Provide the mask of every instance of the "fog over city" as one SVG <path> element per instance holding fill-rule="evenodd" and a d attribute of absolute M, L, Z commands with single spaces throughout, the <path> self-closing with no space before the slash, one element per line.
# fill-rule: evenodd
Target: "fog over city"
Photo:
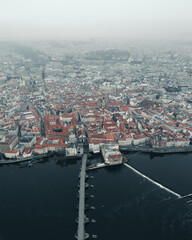
<path fill-rule="evenodd" d="M 192 20 L 191 10 L 192 4 L 192 0 L 114 0 L 36 0 L 1 0 L 0 13 L 0 40 L 15 40 L 56 39 L 92 39 L 90 38 L 123 40 L 130 39 L 151 39 L 192 40 L 192 31 L 190 27 Z"/>
<path fill-rule="evenodd" d="M 187 240 L 192 239 L 192 83 L 192 0 L 0 0 L 0 194 L 0 240 L 34 240 L 72 239 L 83 240 L 87 239 L 112 240 Z"/>

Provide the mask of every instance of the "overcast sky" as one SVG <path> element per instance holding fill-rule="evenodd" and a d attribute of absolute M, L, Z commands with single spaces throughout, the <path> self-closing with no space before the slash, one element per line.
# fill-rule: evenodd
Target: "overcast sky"
<path fill-rule="evenodd" d="M 156 39 L 160 38 L 167 39 L 181 39 L 192 40 L 192 0 L 0 0 L 0 40 L 35 39 L 89 39 L 93 38 L 110 39 L 108 38 L 117 39 Z"/>

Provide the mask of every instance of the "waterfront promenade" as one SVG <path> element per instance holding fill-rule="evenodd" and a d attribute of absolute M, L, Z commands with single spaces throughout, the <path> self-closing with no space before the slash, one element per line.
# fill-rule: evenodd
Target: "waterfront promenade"
<path fill-rule="evenodd" d="M 4 160 L 6 159 L 0 160 L 0 165 L 10 164 L 14 164 L 22 162 L 29 161 L 33 159 L 35 160 L 39 160 L 46 157 L 51 156 L 48 154 L 41 154 L 39 155 L 27 157 L 23 158 L 25 157 L 23 157 L 16 159 L 12 159 Z"/>
<path fill-rule="evenodd" d="M 126 145 L 124 146 L 120 146 L 119 149 L 121 151 L 139 152 L 154 153 L 160 153 L 164 154 L 173 153 L 179 153 L 192 152 L 192 145 L 185 147 L 175 147 L 159 148 L 154 148 L 144 145 L 136 146 L 130 145 Z"/>

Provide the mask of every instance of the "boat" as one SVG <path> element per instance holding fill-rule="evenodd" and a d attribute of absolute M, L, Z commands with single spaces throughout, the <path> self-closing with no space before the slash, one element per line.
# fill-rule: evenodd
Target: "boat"
<path fill-rule="evenodd" d="M 37 160 L 33 158 L 28 162 L 28 167 L 32 167 L 34 164 L 38 163 L 38 160 Z"/>
<path fill-rule="evenodd" d="M 33 163 L 32 162 L 28 162 L 28 165 L 26 166 L 31 167 L 33 166 Z"/>
<path fill-rule="evenodd" d="M 26 163 L 22 162 L 20 163 L 19 164 L 19 168 L 23 168 L 28 166 L 28 163 L 24 162 Z"/>

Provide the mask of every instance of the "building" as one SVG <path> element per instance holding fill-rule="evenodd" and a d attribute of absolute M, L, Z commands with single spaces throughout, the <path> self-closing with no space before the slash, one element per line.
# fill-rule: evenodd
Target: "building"
<path fill-rule="evenodd" d="M 77 148 L 75 143 L 68 143 L 66 147 L 66 157 L 76 157 L 77 155 Z"/>
<path fill-rule="evenodd" d="M 29 148 L 30 147 L 31 148 L 36 142 L 36 136 L 34 135 L 29 134 L 25 134 L 20 140 L 20 144 L 24 145 L 27 149 L 27 146 Z"/>
<path fill-rule="evenodd" d="M 45 138 L 46 137 L 42 137 L 38 139 L 34 147 L 34 153 L 41 154 L 47 153 L 50 152 L 57 152 L 65 150 L 66 145 L 67 146 L 62 138 L 55 137 L 51 137 Z"/>
<path fill-rule="evenodd" d="M 141 134 L 142 135 L 133 136 L 133 145 L 137 145 L 146 143 L 147 139 L 147 137 L 145 135 Z"/>
<path fill-rule="evenodd" d="M 102 157 L 103 155 L 104 161 L 107 165 L 113 165 L 122 164 L 123 160 L 122 155 L 115 144 L 103 144 L 101 147 Z"/>
<path fill-rule="evenodd" d="M 19 152 L 19 150 L 6 150 L 5 153 L 5 157 L 8 158 L 19 158 L 20 157 Z"/>
<path fill-rule="evenodd" d="M 69 137 L 70 134 L 68 130 L 71 127 L 69 126 L 64 126 L 58 115 L 46 115 L 44 118 L 44 125 L 45 133 L 47 137 L 57 137 L 65 139 Z M 73 129 L 73 126 L 72 127 Z"/>
<path fill-rule="evenodd" d="M 18 141 L 18 137 L 14 135 L 7 135 L 5 136 L 4 136 L 0 142 L 0 152 L 4 152 L 3 153 L 7 150 L 13 150 L 13 148 L 17 145 Z"/>
<path fill-rule="evenodd" d="M 33 149 L 29 147 L 27 149 L 26 147 L 23 153 L 23 157 L 31 157 L 33 152 Z"/>
<path fill-rule="evenodd" d="M 133 144 L 132 143 L 132 136 L 130 135 L 122 135 L 118 137 L 118 140 L 119 146 L 124 146 Z"/>

